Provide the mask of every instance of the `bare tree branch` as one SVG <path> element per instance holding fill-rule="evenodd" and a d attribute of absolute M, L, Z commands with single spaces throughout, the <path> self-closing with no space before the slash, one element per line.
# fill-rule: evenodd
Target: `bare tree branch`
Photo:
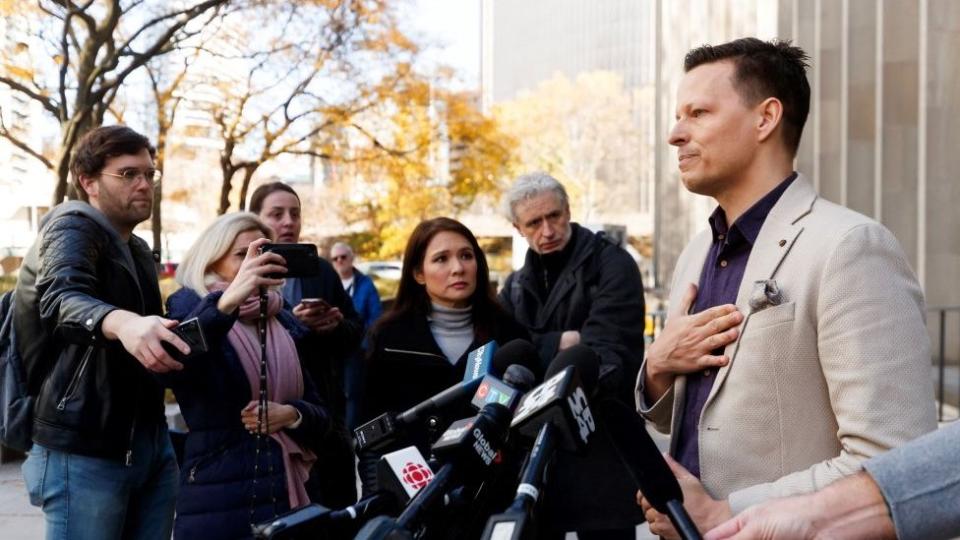
<path fill-rule="evenodd" d="M 42 95 L 11 78 L 0 74 L 0 83 L 5 84 L 13 90 L 17 91 L 38 102 L 49 112 L 56 116 L 58 112 L 57 107 L 54 102 L 47 97 Z"/>
<path fill-rule="evenodd" d="M 6 139 L 12 144 L 41 162 L 50 170 L 54 169 L 54 165 L 51 161 L 40 153 L 36 151 L 12 133 L 10 132 L 5 123 L 2 110 L 0 108 L 0 136 Z"/>

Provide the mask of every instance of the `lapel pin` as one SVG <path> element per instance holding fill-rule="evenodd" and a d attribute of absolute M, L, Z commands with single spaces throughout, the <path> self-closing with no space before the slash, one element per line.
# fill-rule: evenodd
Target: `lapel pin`
<path fill-rule="evenodd" d="M 786 243 L 786 241 L 785 239 L 781 239 L 778 244 L 779 244 L 780 247 L 784 247 Z"/>

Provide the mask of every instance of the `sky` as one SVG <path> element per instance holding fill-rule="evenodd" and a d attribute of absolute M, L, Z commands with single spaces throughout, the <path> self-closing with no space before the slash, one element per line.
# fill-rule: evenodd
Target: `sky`
<path fill-rule="evenodd" d="M 444 64 L 455 68 L 457 75 L 457 81 L 464 89 L 469 88 L 479 89 L 481 20 L 480 11 L 481 0 L 412 0 L 410 7 L 402 10 L 413 35 L 424 46 L 423 61 L 430 66 Z"/>

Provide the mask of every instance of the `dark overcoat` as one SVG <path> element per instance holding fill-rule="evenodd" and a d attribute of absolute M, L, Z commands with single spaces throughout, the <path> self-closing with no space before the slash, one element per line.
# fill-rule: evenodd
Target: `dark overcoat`
<path fill-rule="evenodd" d="M 545 369 L 557 354 L 561 334 L 568 330 L 580 331 L 580 341 L 598 354 L 601 364 L 601 376 L 596 399 L 619 399 L 633 407 L 633 389 L 644 351 L 644 295 L 639 269 L 628 253 L 605 238 L 571 222 L 573 247 L 568 261 L 548 295 L 544 297 L 536 280 L 543 278 L 535 272 L 537 252 L 528 250 L 524 267 L 509 275 L 500 294 L 500 301 L 516 319 L 530 331 Z M 603 426 L 598 424 L 586 454 L 582 456 L 560 451 L 553 464 L 544 501 L 549 521 L 557 527 L 569 530 L 609 529 L 629 526 L 643 521 L 643 515 L 635 501 L 635 487 L 607 439 Z"/>

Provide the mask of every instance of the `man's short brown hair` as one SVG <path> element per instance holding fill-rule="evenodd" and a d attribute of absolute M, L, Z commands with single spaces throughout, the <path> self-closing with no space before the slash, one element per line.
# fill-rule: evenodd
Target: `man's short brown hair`
<path fill-rule="evenodd" d="M 80 176 L 95 176 L 101 173 L 108 159 L 123 155 L 136 155 L 144 149 L 149 151 L 151 158 L 155 158 L 156 150 L 146 137 L 130 128 L 122 125 L 96 127 L 83 136 L 74 151 L 70 167 L 78 197 L 86 202 L 89 198 L 80 183 Z"/>
<path fill-rule="evenodd" d="M 684 60 L 684 71 L 688 72 L 701 65 L 726 60 L 734 63 L 733 85 L 746 105 L 753 106 L 769 97 L 776 97 L 783 105 L 782 131 L 785 146 L 795 155 L 798 149 L 804 125 L 809 112 L 811 91 L 806 74 L 809 58 L 804 50 L 785 41 L 775 40 L 767 42 L 756 38 L 743 38 L 719 45 L 705 45 L 689 51 Z"/>

